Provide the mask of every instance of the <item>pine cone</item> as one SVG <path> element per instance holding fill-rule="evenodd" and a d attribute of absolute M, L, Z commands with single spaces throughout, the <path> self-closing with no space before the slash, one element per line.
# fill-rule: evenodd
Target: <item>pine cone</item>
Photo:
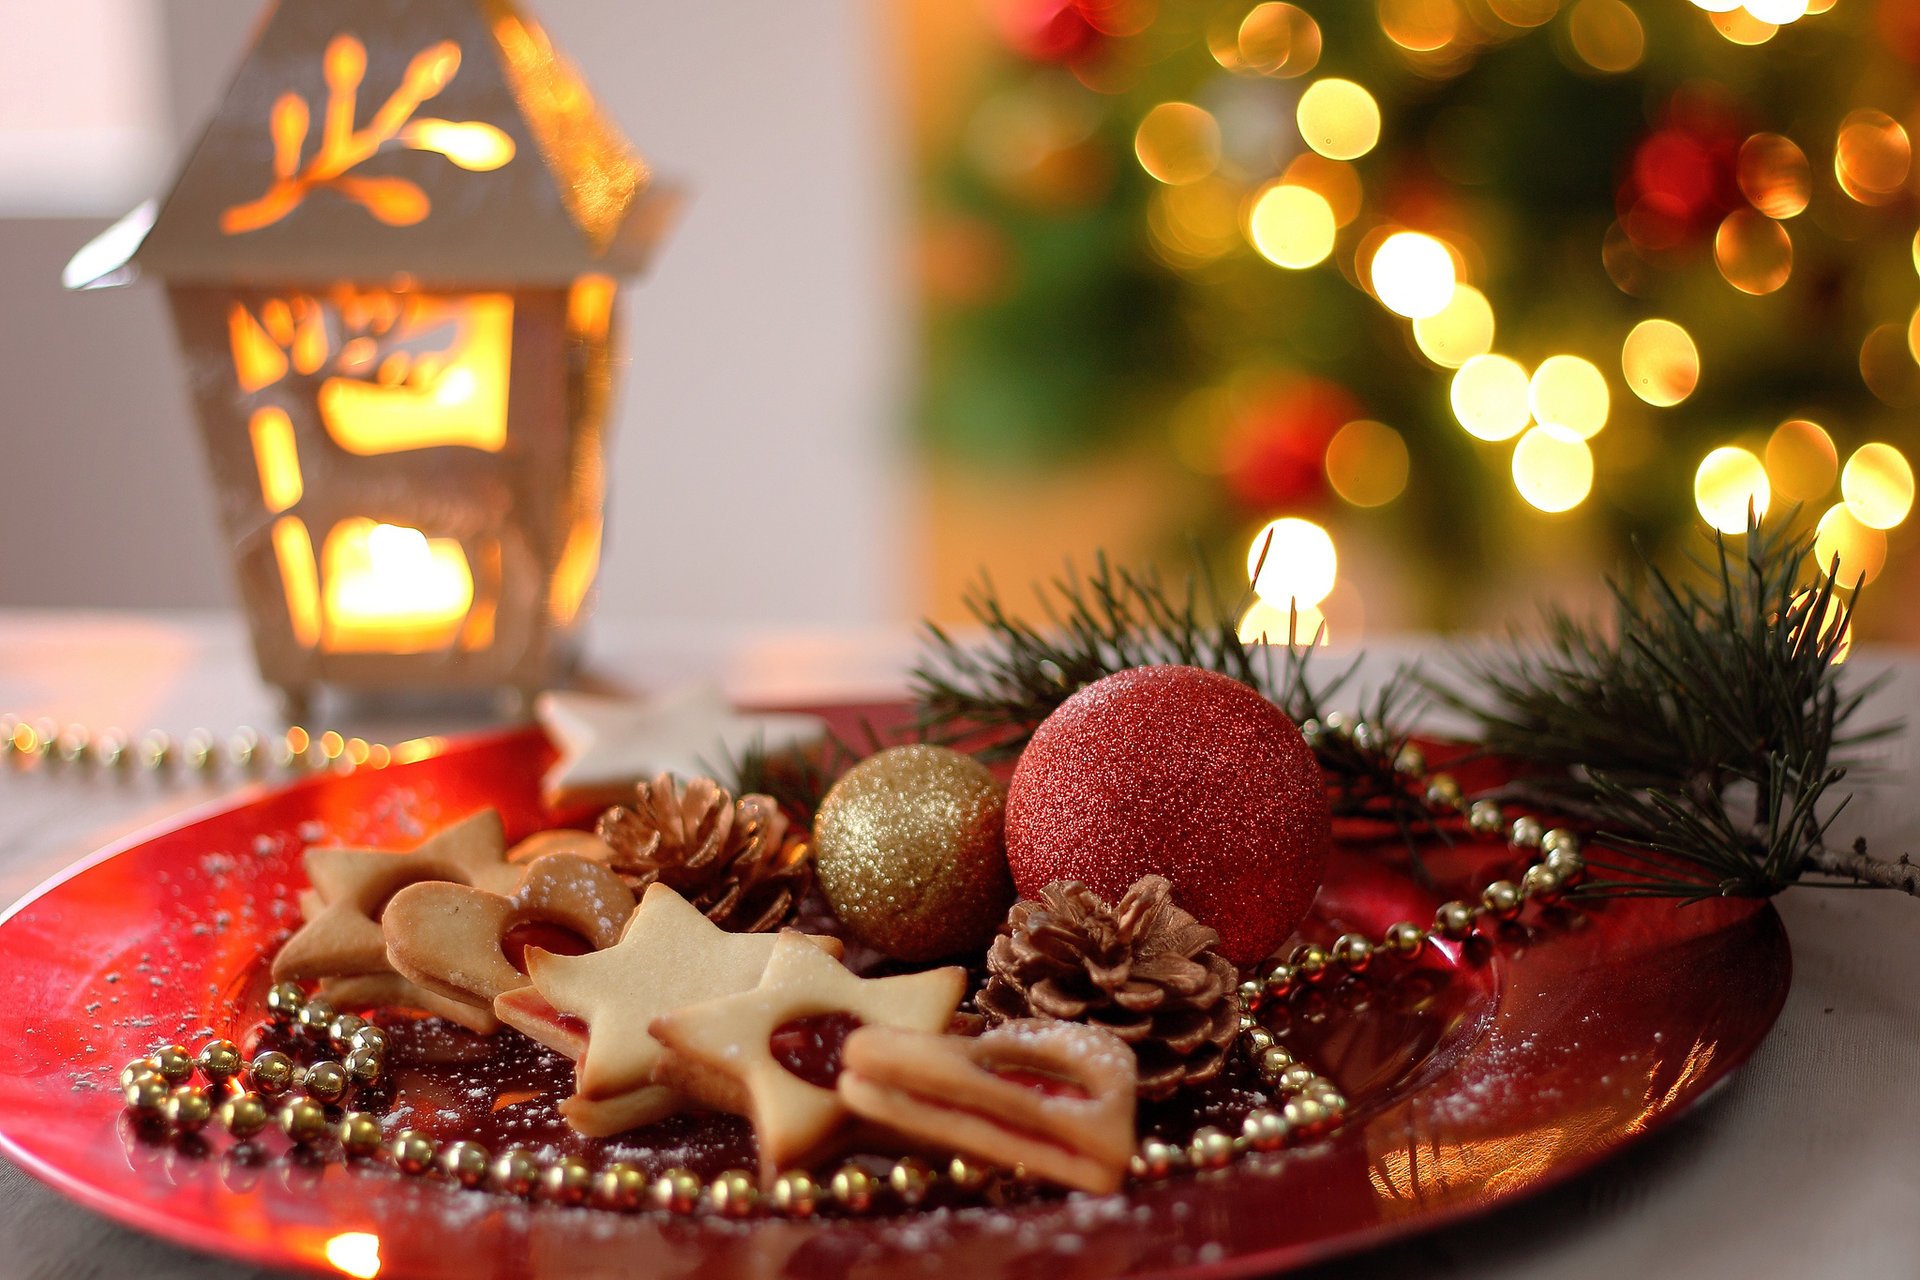
<path fill-rule="evenodd" d="M 1112 907 L 1079 881 L 1057 881 L 1042 890 L 1039 899 L 1017 902 L 988 953 L 989 981 L 976 1002 L 991 1023 L 1036 1016 L 1086 1022 L 1112 1032 L 1135 1048 L 1141 1096 L 1152 1099 L 1166 1098 L 1186 1083 L 1203 1083 L 1219 1074 L 1238 1031 L 1237 970 L 1213 950 L 1218 935 L 1172 902 L 1167 879 L 1144 876 Z"/>
<path fill-rule="evenodd" d="M 724 930 L 745 933 L 770 931 L 789 920 L 813 882 L 811 847 L 801 838 L 788 839 L 788 821 L 772 798 L 759 794 L 744 795 L 736 802 L 725 788 L 707 777 L 683 781 L 663 773 L 649 783 L 639 783 L 635 805 L 610 807 L 598 820 L 597 833 L 615 852 L 609 866 L 638 893 L 656 881 L 673 888 Z"/>

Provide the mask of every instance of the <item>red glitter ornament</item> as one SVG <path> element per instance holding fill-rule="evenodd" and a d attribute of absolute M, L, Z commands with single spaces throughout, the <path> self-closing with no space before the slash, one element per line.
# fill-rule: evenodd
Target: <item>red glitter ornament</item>
<path fill-rule="evenodd" d="M 1242 966 L 1266 958 L 1287 938 L 1309 907 L 1323 879 L 1329 844 L 1329 811 L 1319 764 L 1292 720 L 1254 690 L 1227 677 L 1188 666 L 1152 666 L 1126 670 L 1097 681 L 1068 699 L 1039 727 L 1017 764 L 1006 804 L 1006 847 L 1016 887 L 1027 898 L 1055 879 L 1080 879 L 1112 902 L 1141 876 L 1155 873 L 1172 881 L 1176 902 L 1220 934 L 1219 952 Z"/>

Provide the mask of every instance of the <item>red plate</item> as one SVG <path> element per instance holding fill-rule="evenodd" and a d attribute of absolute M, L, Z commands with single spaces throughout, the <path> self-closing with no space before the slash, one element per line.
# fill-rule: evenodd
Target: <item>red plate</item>
<path fill-rule="evenodd" d="M 1638 900 L 1532 916 L 1489 945 L 1440 955 L 1414 982 L 1382 980 L 1353 993 L 1367 1008 L 1301 1007 L 1287 1042 L 1342 1086 L 1355 1106 L 1352 1120 L 1324 1143 L 1108 1198 L 864 1220 L 736 1224 L 530 1205 L 372 1168 L 322 1168 L 277 1156 L 248 1166 L 223 1155 L 223 1139 L 171 1148 L 138 1139 L 124 1120 L 114 1078 L 120 1065 L 162 1043 L 231 1030 L 234 1004 L 259 989 L 266 950 L 294 918 L 301 848 L 317 840 L 399 845 L 485 804 L 500 808 L 515 836 L 552 823 L 536 795 L 551 750 L 535 731 L 463 742 L 415 763 L 266 790 L 91 857 L 13 907 L 0 929 L 0 1144 L 10 1158 L 92 1209 L 182 1244 L 262 1263 L 368 1275 L 392 1276 L 504 1277 L 609 1274 L 722 1277 L 942 1276 L 1070 1279 L 1125 1275 L 1220 1277 L 1272 1271 L 1349 1252 L 1459 1218 L 1571 1176 L 1680 1115 L 1741 1064 L 1764 1037 L 1784 1001 L 1791 968 L 1779 918 L 1767 904 L 1716 900 L 1688 907 Z M 1429 917 L 1439 898 L 1349 830 L 1306 932 L 1318 938 Z M 1459 844 L 1433 859 L 1442 888 L 1458 891 L 1514 870 L 1504 848 Z"/>

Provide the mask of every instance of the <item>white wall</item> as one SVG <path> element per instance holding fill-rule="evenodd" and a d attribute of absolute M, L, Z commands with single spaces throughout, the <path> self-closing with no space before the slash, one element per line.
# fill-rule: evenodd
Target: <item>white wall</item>
<path fill-rule="evenodd" d="M 612 521 L 601 581 L 601 614 L 679 624 L 843 625 L 885 620 L 906 609 L 903 492 L 902 369 L 911 341 L 903 295 L 900 176 L 876 5 L 857 0 L 538 0 L 529 7 L 583 71 L 602 104 L 662 174 L 685 185 L 694 197 L 652 276 L 632 292 L 626 313 L 628 358 L 616 408 Z M 154 286 L 71 297 L 57 292 L 59 266 L 99 220 L 0 218 L 0 605 L 193 605 L 231 600 L 164 315 Z M 184 145 L 220 93 L 257 11 L 239 0 L 160 0 L 163 69 L 174 145 Z M 39 39 L 69 11 L 37 0 L 0 0 L 9 23 L 30 5 Z M 98 213 L 77 188 L 67 212 Z M 78 13 L 56 38 L 86 38 Z"/>

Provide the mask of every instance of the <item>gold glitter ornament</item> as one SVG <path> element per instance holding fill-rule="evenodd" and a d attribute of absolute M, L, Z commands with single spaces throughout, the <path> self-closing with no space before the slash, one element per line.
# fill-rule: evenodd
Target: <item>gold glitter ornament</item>
<path fill-rule="evenodd" d="M 1003 845 L 1005 790 L 979 762 L 947 748 L 923 744 L 888 748 L 853 767 L 833 787 L 819 809 L 814 828 L 817 882 L 832 908 L 858 941 L 902 960 L 923 961 L 983 949 L 1015 897 Z"/>

